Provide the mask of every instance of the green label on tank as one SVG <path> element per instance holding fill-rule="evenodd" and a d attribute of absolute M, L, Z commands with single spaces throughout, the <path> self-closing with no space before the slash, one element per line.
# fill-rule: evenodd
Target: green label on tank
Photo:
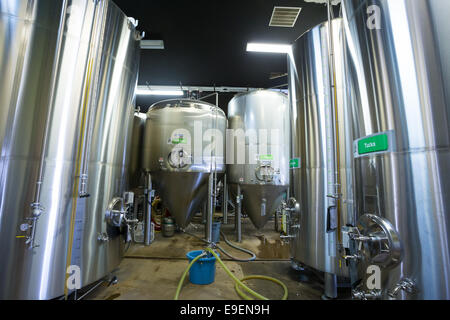
<path fill-rule="evenodd" d="M 273 155 L 260 155 L 259 158 L 259 160 L 272 160 L 274 159 Z"/>
<path fill-rule="evenodd" d="M 177 138 L 179 139 L 172 139 L 172 144 L 185 144 L 187 143 L 186 139 L 182 138 Z"/>
<path fill-rule="evenodd" d="M 300 168 L 300 158 L 293 158 L 295 159 L 291 159 L 289 163 L 290 168 L 293 169 Z"/>
<path fill-rule="evenodd" d="M 359 155 L 377 152 L 381 152 L 386 151 L 389 149 L 388 135 L 386 133 L 382 133 L 384 134 L 381 134 L 365 138 L 362 139 L 358 141 L 358 151 Z"/>

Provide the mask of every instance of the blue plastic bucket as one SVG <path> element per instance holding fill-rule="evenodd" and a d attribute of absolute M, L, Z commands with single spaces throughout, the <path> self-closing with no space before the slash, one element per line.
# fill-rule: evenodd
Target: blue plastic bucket
<path fill-rule="evenodd" d="M 215 279 L 215 266 L 216 258 L 209 253 L 208 255 L 196 261 L 193 265 L 189 271 L 189 279 L 191 283 L 201 285 L 205 285 L 213 283 Z M 202 250 L 192 251 L 187 253 L 187 257 L 190 263 L 192 260 L 203 252 Z"/>
<path fill-rule="evenodd" d="M 212 240 L 214 243 L 218 243 L 220 240 L 220 234 L 221 222 L 213 222 L 212 225 Z"/>

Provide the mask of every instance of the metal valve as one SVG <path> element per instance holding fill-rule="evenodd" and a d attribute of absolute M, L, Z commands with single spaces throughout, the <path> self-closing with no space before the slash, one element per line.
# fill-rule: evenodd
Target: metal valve
<path fill-rule="evenodd" d="M 101 232 L 103 233 L 99 233 L 97 239 L 98 241 L 105 242 L 109 241 L 109 237 L 107 233 Z"/>
<path fill-rule="evenodd" d="M 388 291 L 388 295 L 390 300 L 396 299 L 397 295 L 402 291 L 404 291 L 410 294 L 414 294 L 418 291 L 416 285 L 414 281 L 408 278 L 403 278 L 405 279 L 400 280 L 398 284 L 392 289 Z"/>
<path fill-rule="evenodd" d="M 24 219 L 26 221 L 30 221 L 31 223 L 26 222 L 21 224 L 19 228 L 21 232 L 26 232 L 26 235 L 19 235 L 15 238 L 24 238 L 26 242 L 24 243 L 28 245 L 28 249 L 33 249 L 40 246 L 35 243 L 36 229 L 37 223 L 39 218 L 42 214 L 44 212 L 44 208 L 38 203 L 31 203 L 31 216 Z"/>

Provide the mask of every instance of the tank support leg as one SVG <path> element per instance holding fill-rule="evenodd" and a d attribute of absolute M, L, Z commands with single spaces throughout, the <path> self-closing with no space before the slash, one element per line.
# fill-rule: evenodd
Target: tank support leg
<path fill-rule="evenodd" d="M 235 211 L 235 223 L 236 237 L 236 241 L 240 243 L 241 241 L 242 243 L 241 216 L 241 206 L 242 200 L 240 188 L 240 186 L 238 183 L 237 188 L 237 193 Z"/>
<path fill-rule="evenodd" d="M 337 278 L 336 274 L 328 273 L 326 272 L 324 276 L 324 299 L 336 299 L 337 297 Z"/>
<path fill-rule="evenodd" d="M 208 190 L 208 200 L 207 209 L 206 226 L 205 231 L 206 229 L 206 234 L 205 236 L 208 243 L 212 243 L 212 225 L 213 221 L 215 196 L 214 191 L 214 175 L 211 173 L 209 177 Z"/>
<path fill-rule="evenodd" d="M 227 177 L 225 173 L 223 180 L 223 193 L 222 206 L 223 220 L 223 224 L 228 224 L 228 194 Z"/>
<path fill-rule="evenodd" d="M 147 246 L 151 244 L 152 240 L 151 216 L 152 214 L 152 181 L 150 173 L 146 173 L 145 177 L 146 181 L 144 193 L 145 193 L 145 203 L 144 207 L 145 209 L 144 222 L 144 244 Z"/>

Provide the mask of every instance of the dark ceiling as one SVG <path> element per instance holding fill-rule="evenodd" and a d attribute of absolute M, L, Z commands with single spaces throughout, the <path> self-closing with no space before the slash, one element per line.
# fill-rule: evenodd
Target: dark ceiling
<path fill-rule="evenodd" d="M 281 78 L 274 80 L 269 79 L 271 72 L 286 73 L 286 56 L 282 54 L 256 53 L 246 52 L 246 42 L 291 43 L 307 30 L 326 20 L 326 6 L 319 4 L 308 3 L 301 0 L 221 0 L 199 0 L 195 1 L 177 0 L 113 0 L 127 15 L 139 20 L 138 30 L 146 32 L 146 39 L 163 39 L 165 50 L 142 50 L 140 65 L 139 84 L 168 85 L 219 86 L 260 87 L 267 88 L 283 84 L 287 78 Z M 294 28 L 272 27 L 268 26 L 274 6 L 303 7 Z M 165 97 L 138 97 L 137 104 L 146 107 L 150 104 Z"/>

